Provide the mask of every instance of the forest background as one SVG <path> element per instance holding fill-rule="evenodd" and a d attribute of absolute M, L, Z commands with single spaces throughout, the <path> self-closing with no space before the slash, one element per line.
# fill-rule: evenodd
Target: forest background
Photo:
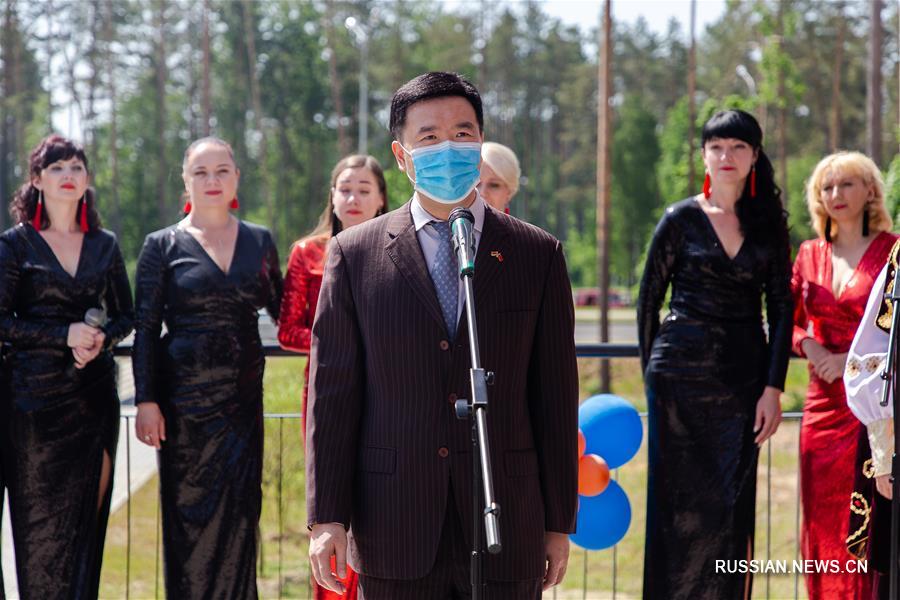
<path fill-rule="evenodd" d="M 406 177 L 393 166 L 386 124 L 391 93 L 409 78 L 428 70 L 456 70 L 472 80 L 484 95 L 486 139 L 512 146 L 522 161 L 523 182 L 510 210 L 564 240 L 573 286 L 596 286 L 596 170 L 600 1 L 594 28 L 566 25 L 535 2 L 397 0 L 341 2 L 269 0 L 1 0 L 0 11 L 0 197 L 5 203 L 24 179 L 28 151 L 51 130 L 62 96 L 76 116 L 89 157 L 104 223 L 117 234 L 130 267 L 146 234 L 180 219 L 182 154 L 190 140 L 212 133 L 232 142 L 241 172 L 241 217 L 271 227 L 284 260 L 291 243 L 312 229 L 327 200 L 330 169 L 341 156 L 357 150 L 362 128 L 367 150 L 386 166 L 392 208 L 404 203 L 412 192 Z M 898 3 L 791 0 L 730 0 L 719 18 L 695 33 L 695 68 L 690 67 L 690 25 L 672 20 L 664 33 L 652 31 L 645 20 L 613 24 L 610 273 L 613 285 L 633 288 L 639 276 L 644 249 L 664 206 L 698 191 L 703 170 L 696 148 L 701 123 L 718 107 L 741 106 L 754 112 L 764 124 L 767 148 L 784 191 L 795 245 L 812 236 L 802 187 L 816 161 L 835 148 L 868 151 L 886 172 L 892 213 L 900 193 L 898 146 Z M 693 71 L 696 81 L 694 120 L 689 116 L 688 83 Z M 366 125 L 360 129 L 360 106 L 368 102 Z M 11 224 L 5 210 L 0 211 L 0 230 Z M 359 100 L 363 71 L 368 92 Z"/>

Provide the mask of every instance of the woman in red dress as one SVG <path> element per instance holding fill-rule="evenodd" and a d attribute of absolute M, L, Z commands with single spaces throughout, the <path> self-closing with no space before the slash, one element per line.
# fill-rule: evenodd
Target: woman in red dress
<path fill-rule="evenodd" d="M 801 498 L 803 509 L 801 548 L 804 560 L 837 560 L 842 567 L 850 557 L 845 545 L 848 534 L 848 505 L 854 482 L 854 466 L 861 425 L 848 408 L 842 377 L 849 348 L 864 311 L 871 288 L 887 258 L 896 236 L 890 233 L 892 222 L 884 204 L 883 182 L 877 166 L 867 157 L 859 153 L 842 152 L 825 157 L 816 167 L 807 185 L 807 200 L 813 226 L 819 238 L 801 244 L 793 269 L 792 286 L 795 302 L 794 352 L 807 358 L 810 377 L 800 434 Z M 850 573 L 806 573 L 806 583 L 810 600 L 840 598 L 844 600 L 870 598 L 872 575 Z"/>
<path fill-rule="evenodd" d="M 387 212 L 388 206 L 386 183 L 381 166 L 374 157 L 366 155 L 351 155 L 340 160 L 331 173 L 331 185 L 328 202 L 314 231 L 294 244 L 291 252 L 285 277 L 278 337 L 280 345 L 286 349 L 309 354 L 311 333 L 322 278 L 326 247 L 330 238 L 344 229 L 362 223 Z M 341 598 L 357 600 L 357 576 L 348 566 L 346 577 L 342 578 L 346 593 L 339 595 L 320 587 L 312 580 L 314 600 Z M 305 415 L 307 406 L 309 367 L 308 360 L 304 373 L 304 385 L 302 398 L 301 429 L 305 440 Z"/>

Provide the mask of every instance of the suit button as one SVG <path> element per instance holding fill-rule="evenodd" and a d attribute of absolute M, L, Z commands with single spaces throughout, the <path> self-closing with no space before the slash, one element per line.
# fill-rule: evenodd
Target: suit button
<path fill-rule="evenodd" d="M 446 340 L 441 340 L 439 346 L 442 351 L 445 351 L 449 349 L 450 345 L 448 341 Z"/>
<path fill-rule="evenodd" d="M 448 397 L 448 402 L 452 405 L 454 405 L 458 398 L 457 394 L 453 393 L 451 393 Z"/>
<path fill-rule="evenodd" d="M 449 456 L 449 452 L 448 448 L 444 447 L 440 447 L 438 451 L 438 456 L 442 458 L 446 458 Z"/>

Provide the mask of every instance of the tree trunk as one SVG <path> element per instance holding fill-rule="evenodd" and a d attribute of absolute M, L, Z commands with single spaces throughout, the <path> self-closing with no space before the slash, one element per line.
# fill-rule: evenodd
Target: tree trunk
<path fill-rule="evenodd" d="M 342 97 L 342 87 L 340 74 L 337 68 L 336 43 L 336 33 L 334 23 L 334 0 L 327 0 L 325 4 L 325 15 L 324 19 L 326 47 L 328 54 L 328 66 L 331 97 L 337 119 L 338 146 L 341 156 L 345 156 L 351 152 L 350 140 L 347 135 L 343 121 L 344 113 Z"/>
<path fill-rule="evenodd" d="M 779 172 L 780 185 L 782 192 L 782 202 L 786 206 L 788 201 L 787 178 L 787 118 L 786 79 L 785 69 L 779 65 L 777 79 L 778 111 L 777 117 L 778 124 Z M 779 54 L 784 54 L 784 1 L 778 3 L 777 21 Z"/>
<path fill-rule="evenodd" d="M 104 35 L 106 46 L 106 70 L 107 74 L 110 106 L 109 111 L 109 155 L 111 174 L 110 186 L 112 197 L 112 229 L 120 236 L 122 231 L 122 214 L 119 189 L 117 110 L 116 66 L 115 55 L 112 51 L 112 44 L 114 37 L 114 22 L 115 0 L 107 0 L 104 16 Z"/>
<path fill-rule="evenodd" d="M 613 89 L 613 85 L 611 65 L 613 58 L 611 0 L 605 0 L 602 27 L 603 35 L 599 50 L 598 128 L 597 133 L 598 140 L 597 175 L 596 183 L 597 191 L 596 229 L 600 312 L 600 343 L 609 342 L 609 301 L 610 195 L 612 112 L 610 105 Z M 601 392 L 610 392 L 610 366 L 608 360 L 601 360 L 600 383 Z"/>
<path fill-rule="evenodd" d="M 253 6 L 251 0 L 242 0 L 242 19 L 247 51 L 248 73 L 251 95 L 251 103 L 253 115 L 253 126 L 259 135 L 259 154 L 258 152 L 260 193 L 265 203 L 267 214 L 267 226 L 274 231 L 275 222 L 274 217 L 274 205 L 269 189 L 267 175 L 267 137 L 262 116 L 262 107 L 260 89 L 257 71 L 257 54 L 255 44 L 255 23 L 253 17 Z"/>
<path fill-rule="evenodd" d="M 0 95 L 0 198 L 6 199 L 12 196 L 14 185 L 12 178 L 13 170 L 16 163 L 15 152 L 14 134 L 15 120 L 12 115 L 12 99 L 16 94 L 14 73 L 19 69 L 15 63 L 17 54 L 13 49 L 15 42 L 14 37 L 16 14 L 13 0 L 5 0 L 2 36 L 0 40 L 0 50 L 3 59 L 2 80 L 2 95 Z M 0 211 L 0 228 L 6 230 L 6 211 Z"/>
<path fill-rule="evenodd" d="M 833 61 L 832 82 L 832 93 L 829 135 L 829 144 L 832 152 L 839 151 L 841 143 L 841 119 L 842 115 L 841 104 L 841 84 L 843 61 L 843 55 L 846 27 L 843 2 L 838 2 L 835 8 L 837 12 L 836 21 L 837 28 L 835 44 L 835 52 Z"/>
<path fill-rule="evenodd" d="M 866 120 L 866 146 L 868 154 L 876 164 L 881 165 L 882 159 L 882 113 L 882 76 L 881 72 L 882 54 L 883 26 L 881 20 L 881 16 L 883 5 L 881 0 L 870 0 L 870 33 L 868 43 Z"/>
<path fill-rule="evenodd" d="M 210 122 L 212 117 L 211 100 L 210 75 L 210 42 L 209 21 L 210 7 L 209 0 L 203 0 L 202 13 L 202 109 L 203 121 L 201 130 L 204 137 L 211 134 Z"/>
<path fill-rule="evenodd" d="M 88 155 L 92 158 L 97 157 L 96 132 L 96 110 L 95 103 L 97 90 L 99 82 L 100 71 L 97 42 L 100 37 L 98 31 L 101 22 L 100 11 L 100 0 L 92 0 L 90 7 L 91 12 L 90 21 L 90 38 L 88 54 L 88 60 L 91 72 L 88 82 L 88 89 L 86 123 L 83 129 L 85 141 L 88 151 Z"/>
<path fill-rule="evenodd" d="M 166 94 L 165 85 L 167 76 L 165 40 L 166 40 L 165 21 L 166 0 L 157 0 L 157 10 L 155 16 L 156 23 L 155 76 L 157 98 L 155 106 L 156 112 L 157 138 L 157 180 L 156 184 L 158 225 L 162 226 L 168 221 L 167 158 L 165 133 L 167 124 L 166 111 Z"/>
<path fill-rule="evenodd" d="M 688 188 L 692 194 L 696 190 L 695 183 L 695 171 L 694 167 L 695 157 L 695 136 L 696 108 L 695 104 L 696 88 L 696 39 L 695 35 L 696 13 L 696 0 L 691 0 L 690 23 L 690 40 L 688 74 L 688 184 Z"/>

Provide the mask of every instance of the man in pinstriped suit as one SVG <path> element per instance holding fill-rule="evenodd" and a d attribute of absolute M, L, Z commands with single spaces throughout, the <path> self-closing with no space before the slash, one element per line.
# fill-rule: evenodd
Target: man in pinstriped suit
<path fill-rule="evenodd" d="M 467 395 L 470 360 L 461 283 L 456 300 L 439 273 L 444 261 L 446 221 L 454 206 L 468 206 L 475 218 L 476 255 L 474 285 L 482 364 L 497 377 L 491 389 L 488 416 L 496 500 L 501 505 L 500 527 L 503 551 L 485 558 L 487 598 L 540 598 L 542 590 L 562 581 L 568 558 L 568 533 L 574 532 L 577 491 L 577 378 L 571 289 L 560 243 L 540 229 L 488 208 L 475 190 L 466 155 L 484 139 L 481 98 L 473 85 L 455 73 L 427 73 L 407 82 L 394 96 L 391 107 L 392 150 L 399 166 L 417 186 L 411 202 L 381 217 L 338 234 L 331 242 L 313 331 L 307 437 L 307 495 L 311 565 L 320 585 L 341 592 L 329 562 L 335 556 L 338 576 L 343 574 L 346 557 L 360 576 L 360 595 L 369 600 L 468 598 L 469 594 L 469 553 L 472 543 L 472 473 L 470 423 L 455 418 L 454 400 Z M 461 185 L 464 198 L 455 201 L 453 187 Z M 436 184 L 438 171 L 450 174 Z M 447 159 L 447 146 L 457 155 Z"/>

